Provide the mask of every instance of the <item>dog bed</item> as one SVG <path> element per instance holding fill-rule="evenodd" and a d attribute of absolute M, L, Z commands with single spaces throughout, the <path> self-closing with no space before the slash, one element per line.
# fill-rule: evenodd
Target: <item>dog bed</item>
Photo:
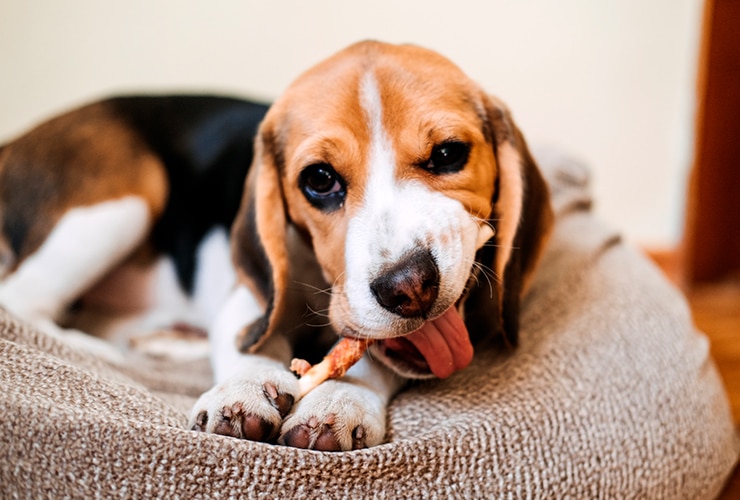
<path fill-rule="evenodd" d="M 522 309 L 521 345 L 511 352 L 492 345 L 479 348 L 473 365 L 449 379 L 410 386 L 390 405 L 388 443 L 375 448 L 343 453 L 323 453 L 244 441 L 185 429 L 189 407 L 211 381 L 207 361 L 179 363 L 130 355 L 120 363 L 104 362 L 36 330 L 0 310 L 0 429 L 0 488 L 3 497 L 110 497 L 225 498 L 264 496 L 270 498 L 334 498 L 338 497 L 435 498 L 709 498 L 718 494 L 736 461 L 740 447 L 721 382 L 710 357 L 707 339 L 694 329 L 686 302 L 651 263 L 591 214 L 586 169 L 546 154 L 540 158 L 552 189 L 557 221 L 553 238 Z"/>

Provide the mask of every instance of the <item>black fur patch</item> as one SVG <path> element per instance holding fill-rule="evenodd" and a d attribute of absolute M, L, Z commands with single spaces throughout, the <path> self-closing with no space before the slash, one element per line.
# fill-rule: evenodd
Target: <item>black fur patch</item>
<path fill-rule="evenodd" d="M 179 280 L 186 290 L 192 291 L 195 269 L 195 253 L 198 245 L 209 230 L 216 226 L 230 227 L 240 206 L 245 177 L 253 158 L 253 142 L 258 126 L 268 109 L 268 105 L 237 99 L 208 96 L 159 96 L 155 97 L 120 97 L 109 100 L 119 115 L 129 122 L 156 155 L 162 159 L 167 171 L 170 193 L 163 216 L 156 223 L 152 235 L 155 248 L 170 255 L 174 260 Z"/>
<path fill-rule="evenodd" d="M 241 209 L 245 212 L 239 219 L 240 224 L 234 226 L 232 235 L 238 242 L 239 251 L 235 256 L 237 267 L 242 269 L 254 282 L 261 292 L 263 297 L 267 298 L 269 303 L 266 313 L 268 318 L 273 307 L 274 287 L 272 275 L 273 270 L 259 236 L 256 223 L 256 210 L 254 197 L 247 197 L 247 204 Z"/>

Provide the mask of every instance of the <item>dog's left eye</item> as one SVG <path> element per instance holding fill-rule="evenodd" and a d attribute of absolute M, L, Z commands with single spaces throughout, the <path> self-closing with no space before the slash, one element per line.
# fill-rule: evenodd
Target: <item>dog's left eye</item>
<path fill-rule="evenodd" d="M 429 171 L 438 174 L 453 173 L 462 170 L 468 159 L 470 149 L 468 145 L 462 142 L 454 141 L 440 143 L 434 147 L 431 155 L 427 163 L 422 167 Z"/>
<path fill-rule="evenodd" d="M 344 201 L 346 194 L 346 184 L 340 175 L 335 171 L 331 165 L 324 163 L 309 165 L 300 173 L 299 180 L 299 185 L 304 195 L 311 204 L 320 209 L 329 211 L 337 209 L 341 207 Z"/>

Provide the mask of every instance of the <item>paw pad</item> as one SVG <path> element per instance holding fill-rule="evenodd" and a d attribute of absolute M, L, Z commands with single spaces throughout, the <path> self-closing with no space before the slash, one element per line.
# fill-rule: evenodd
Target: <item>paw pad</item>
<path fill-rule="evenodd" d="M 257 441 L 267 441 L 274 432 L 274 426 L 261 418 L 245 412 L 241 403 L 234 403 L 236 404 L 222 408 L 219 420 L 212 431 L 217 434 Z"/>

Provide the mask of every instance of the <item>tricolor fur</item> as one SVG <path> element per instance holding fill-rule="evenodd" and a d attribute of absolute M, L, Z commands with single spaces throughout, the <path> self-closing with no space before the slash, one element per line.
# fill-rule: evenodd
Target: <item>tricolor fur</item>
<path fill-rule="evenodd" d="M 0 285 L 0 304 L 51 331 L 55 325 L 80 323 L 97 334 L 113 335 L 127 323 L 129 328 L 167 329 L 179 320 L 193 323 L 204 329 L 207 316 L 213 316 L 213 304 L 197 285 L 210 283 L 198 261 L 202 243 L 209 240 L 208 255 L 218 254 L 219 230 L 228 232 L 240 202 L 244 180 L 252 158 L 253 136 L 268 106 L 237 99 L 205 96 L 132 96 L 107 99 L 70 111 L 44 123 L 0 148 L 0 250 L 6 279 Z M 233 272 L 230 265 L 216 264 L 226 281 Z M 204 297 L 196 313 L 189 297 Z M 105 311 L 93 322 L 89 311 Z"/>
<path fill-rule="evenodd" d="M 268 309 L 265 316 L 245 331 L 241 348 L 254 350 L 289 314 L 284 309 L 285 293 L 290 286 L 287 230 L 296 230 L 312 248 L 326 284 L 314 285 L 331 287 L 330 320 L 336 332 L 374 338 L 396 337 L 418 328 L 423 318 L 404 319 L 387 312 L 373 299 L 367 284 L 387 266 L 418 246 L 428 248 L 441 270 L 440 296 L 428 316 L 432 317 L 473 291 L 475 307 L 471 314 L 481 325 L 479 334 L 504 333 L 514 345 L 518 331 L 518 302 L 548 234 L 552 219 L 547 190 L 523 138 L 503 104 L 483 91 L 454 65 L 438 54 L 413 46 L 393 46 L 368 42 L 353 46 L 304 73 L 272 107 L 260 129 L 256 145 L 257 156 L 247 184 L 241 214 L 234 227 L 234 249 L 238 266 Z M 347 193 L 340 210 L 321 210 L 311 205 L 300 190 L 300 175 L 308 166 L 327 163 L 342 177 Z M 462 171 L 434 175 L 425 168 L 436 145 L 459 142 L 470 148 Z M 478 235 L 486 225 L 497 233 L 478 251 Z M 271 274 L 253 272 L 270 268 Z"/>
<path fill-rule="evenodd" d="M 509 111 L 442 56 L 422 48 L 366 42 L 354 45 L 307 71 L 274 103 L 260 127 L 255 146 L 255 159 L 246 182 L 244 200 L 232 230 L 232 254 L 242 285 L 240 295 L 251 289 L 262 312 L 243 305 L 240 320 L 213 330 L 214 337 L 236 341 L 243 354 L 230 362 L 231 373 L 196 403 L 191 419 L 195 429 L 324 450 L 349 449 L 380 443 L 385 427 L 385 407 L 401 383 L 392 374 L 422 379 L 432 375 L 419 352 L 432 352 L 437 345 L 422 345 L 427 337 L 406 342 L 450 308 L 460 308 L 472 338 L 503 335 L 509 345 L 517 344 L 519 302 L 549 234 L 552 218 L 547 188 Z M 249 374 L 268 359 L 289 360 L 285 347 L 319 343 L 321 324 L 334 334 L 377 339 L 368 356 L 351 368 L 346 379 L 326 382 L 296 403 L 296 382 L 273 364 L 268 378 Z M 459 362 L 452 351 L 449 363 Z M 305 346 L 296 354 L 305 358 Z"/>
<path fill-rule="evenodd" d="M 0 150 L 0 250 L 10 273 L 0 287 L 0 303 L 54 332 L 65 315 L 92 300 L 130 305 L 133 297 L 158 297 L 159 309 L 175 310 L 191 323 L 195 304 L 187 294 L 209 298 L 207 310 L 219 309 L 200 325 L 208 329 L 216 384 L 195 403 L 189 425 L 197 430 L 318 450 L 344 450 L 379 444 L 385 435 L 386 406 L 405 378 L 446 377 L 470 362 L 472 338 L 503 336 L 511 346 L 517 342 L 519 303 L 548 235 L 552 218 L 546 186 L 509 111 L 441 55 L 418 47 L 365 42 L 350 47 L 303 73 L 269 109 L 256 134 L 252 162 L 252 138 L 265 107 L 221 99 L 153 98 L 103 101 L 52 120 Z M 287 367 L 292 356 L 313 359 L 340 335 L 375 339 L 369 353 L 340 380 L 327 381 L 298 401 L 298 383 Z M 198 267 L 197 254 L 208 254 L 210 263 L 226 262 L 218 227 L 230 226 L 231 265 Z M 141 278 L 135 269 L 143 263 L 158 270 L 159 279 Z M 162 291 L 162 283 L 177 283 L 188 292 L 175 297 Z M 201 282 L 213 283 L 224 294 L 197 293 Z M 210 243 L 196 251 L 206 234 Z"/>

